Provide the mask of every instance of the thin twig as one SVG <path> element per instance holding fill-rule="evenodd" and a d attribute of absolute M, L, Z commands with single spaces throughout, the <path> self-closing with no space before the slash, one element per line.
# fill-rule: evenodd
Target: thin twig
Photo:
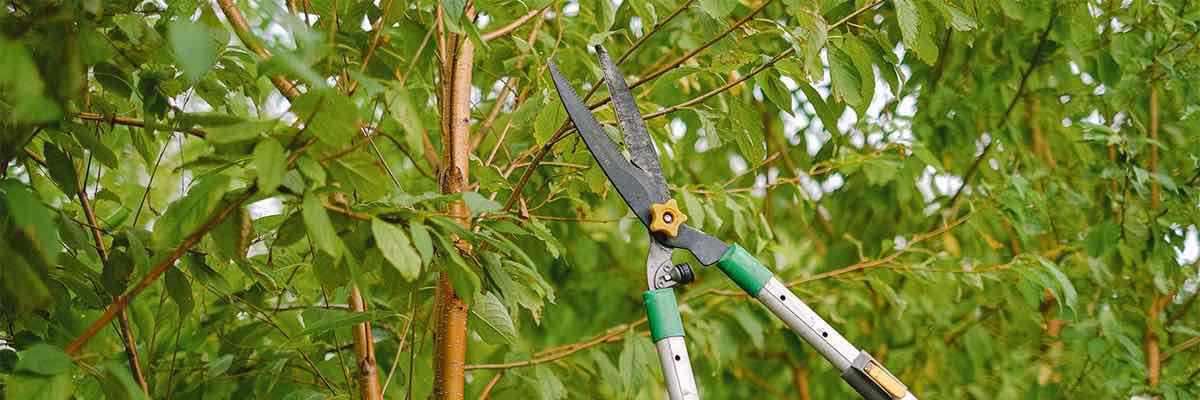
<path fill-rule="evenodd" d="M 360 73 L 365 73 L 371 59 L 377 48 L 382 42 L 383 22 L 388 18 L 391 7 L 394 0 L 384 0 L 382 7 L 383 12 L 372 26 L 373 36 L 371 41 L 361 63 L 359 70 Z M 353 95 L 358 87 L 358 80 L 351 81 L 349 89 L 347 91 L 348 95 Z"/>
<path fill-rule="evenodd" d="M 399 332 L 393 331 L 393 334 L 399 334 L 399 342 L 390 369 L 380 392 L 380 396 L 385 396 L 388 388 L 397 369 L 400 356 L 407 341 L 407 337 L 415 319 L 417 310 L 416 303 L 414 302 L 410 293 L 409 299 L 410 307 L 410 312 L 409 317 L 406 321 L 403 329 Z M 390 327 L 385 324 L 384 327 Z"/>
<path fill-rule="evenodd" d="M 136 341 L 126 312 L 122 311 L 117 314 L 118 333 L 126 352 L 131 373 L 143 393 L 149 394 L 149 386 L 138 356 Z M 108 253 L 102 235 L 98 227 L 98 220 L 87 194 L 85 186 L 76 182 L 77 195 L 86 217 L 91 226 L 90 230 L 102 263 L 107 269 Z"/>
<path fill-rule="evenodd" d="M 503 376 L 505 372 L 504 370 L 499 370 L 496 374 L 487 384 L 481 392 L 478 400 L 485 400 L 489 399 L 492 391 L 498 383 Z"/>
<path fill-rule="evenodd" d="M 995 143 L 999 140 L 998 134 L 1007 125 L 1009 116 L 1022 97 L 1027 85 L 1028 79 L 1035 68 L 1039 66 L 1040 62 L 1044 55 L 1042 50 L 1047 42 L 1048 36 L 1058 16 L 1059 7 L 1052 7 L 1052 13 L 1044 29 L 1041 34 L 1030 63 L 1023 73 L 1016 92 L 1003 113 L 996 129 L 992 132 L 998 135 L 990 139 L 982 151 L 973 161 L 963 175 L 961 184 L 947 204 L 947 209 L 951 212 L 947 215 L 952 215 L 957 211 L 958 201 L 984 159 L 988 156 Z"/>
<path fill-rule="evenodd" d="M 538 352 L 531 359 L 502 363 L 466 365 L 465 370 L 490 369 L 507 369 L 531 366 L 556 361 L 592 347 L 602 344 L 617 341 L 621 335 L 645 323 L 647 318 L 643 317 L 630 323 L 616 326 L 607 330 L 604 334 L 598 335 L 581 342 L 569 344 L 548 349 Z M 897 250 L 885 258 L 861 262 L 838 270 L 816 275 L 805 279 L 789 282 L 787 286 L 792 287 L 805 283 L 828 278 L 889 263 L 906 252 L 915 245 L 937 237 L 961 225 L 973 215 L 973 212 L 948 225 L 926 233 L 914 236 L 910 244 L 903 249 Z M 724 291 L 713 288 L 708 290 L 698 292 L 683 299 L 684 303 L 710 295 L 724 295 Z"/>
<path fill-rule="evenodd" d="M 227 21 L 239 39 L 246 48 L 260 57 L 265 60 L 270 58 L 269 52 L 259 44 L 257 40 L 253 35 L 247 22 L 232 0 L 217 0 L 217 4 L 225 15 Z M 283 96 L 292 101 L 301 94 L 298 88 L 283 75 L 271 75 L 270 80 Z"/>
<path fill-rule="evenodd" d="M 112 125 L 119 125 L 139 127 L 146 127 L 146 121 L 129 117 L 110 115 L 103 115 L 98 113 L 88 112 L 72 112 L 71 116 L 80 120 L 102 122 Z M 206 137 L 206 132 L 198 128 L 184 128 L 172 125 L 164 125 L 154 124 L 152 128 L 184 133 L 203 139 Z"/>
<path fill-rule="evenodd" d="M 154 266 L 141 281 L 126 293 L 117 297 L 101 316 L 85 329 L 83 333 L 69 343 L 65 350 L 67 354 L 74 354 L 106 325 L 127 307 L 135 297 L 151 285 L 191 248 L 197 244 L 210 231 L 218 225 L 257 192 L 257 187 L 251 187 L 240 196 L 212 215 L 207 222 L 194 231 L 169 253 L 167 257 Z"/>
<path fill-rule="evenodd" d="M 530 166 L 521 176 L 513 189 L 509 199 L 505 202 L 504 209 L 509 211 L 516 204 L 516 200 L 521 197 L 521 193 L 534 171 L 556 143 L 566 137 L 568 131 L 569 119 L 559 129 L 546 143 L 538 147 Z M 826 28 L 828 33 L 846 23 L 852 18 L 882 3 L 882 0 L 878 0 L 867 4 Z M 794 51 L 789 48 L 778 55 L 769 62 L 768 66 Z M 711 91 L 701 96 L 700 100 L 695 102 L 696 103 L 721 92 L 720 91 Z M 727 90 L 734 86 L 728 84 L 721 87 L 721 91 Z M 645 117 L 665 115 L 665 114 L 653 113 Z M 754 73 L 760 72 L 766 68 L 761 67 L 756 69 Z M 743 79 L 737 81 L 737 83 L 743 82 L 750 77 L 748 76 Z M 681 59 L 676 62 L 680 64 L 687 60 Z M 605 102 L 600 102 L 592 106 L 597 107 Z M 728 34 L 728 30 L 722 34 Z M 697 53 L 689 53 L 693 56 Z M 687 103 L 693 102 L 689 99 Z M 639 84 L 645 81 L 641 80 Z"/>
<path fill-rule="evenodd" d="M 647 322 L 644 317 L 629 324 L 623 324 L 609 330 L 605 333 L 583 342 L 556 347 L 539 353 L 530 359 L 505 363 L 484 364 L 466 365 L 465 370 L 490 369 L 506 369 L 518 367 L 531 366 L 558 360 L 598 345 L 619 340 L 625 333 Z"/>
<path fill-rule="evenodd" d="M 495 30 L 485 33 L 480 36 L 483 41 L 491 41 L 502 37 L 514 31 L 526 23 L 534 17 L 542 14 L 550 7 L 548 5 L 541 8 L 542 9 L 533 10 L 519 17 L 510 23 Z"/>

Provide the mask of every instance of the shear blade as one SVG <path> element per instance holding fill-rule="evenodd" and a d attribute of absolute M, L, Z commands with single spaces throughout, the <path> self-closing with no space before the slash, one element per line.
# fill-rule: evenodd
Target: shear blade
<path fill-rule="evenodd" d="M 624 135 L 626 145 L 630 154 L 630 161 L 649 177 L 651 185 L 648 190 L 664 199 L 669 198 L 667 187 L 662 174 L 660 162 L 651 137 L 645 127 L 643 118 L 630 91 L 623 75 L 611 59 L 603 46 L 597 45 L 595 49 L 599 56 L 605 81 L 609 89 L 612 104 L 620 127 Z"/>
<path fill-rule="evenodd" d="M 598 47 L 606 82 L 609 86 L 614 105 L 632 160 L 623 155 L 616 144 L 605 132 L 590 110 L 580 99 L 569 82 L 561 73 L 553 61 L 548 63 L 556 90 L 567 113 L 589 150 L 620 195 L 644 226 L 650 226 L 650 204 L 664 203 L 669 197 L 657 155 L 636 105 L 623 78 L 603 48 Z M 727 248 L 725 243 L 685 224 L 680 227 L 679 235 L 672 237 L 650 233 L 654 241 L 668 248 L 686 248 L 704 265 L 711 265 L 722 257 Z"/>
<path fill-rule="evenodd" d="M 615 142 L 605 134 L 602 127 L 588 108 L 579 98 L 570 84 L 557 68 L 556 64 L 551 61 L 549 66 L 556 90 L 571 120 L 590 151 L 605 174 L 628 205 L 645 225 L 650 224 L 649 204 L 665 202 L 665 197 L 651 192 L 649 178 L 645 172 L 631 163 L 620 151 Z"/>

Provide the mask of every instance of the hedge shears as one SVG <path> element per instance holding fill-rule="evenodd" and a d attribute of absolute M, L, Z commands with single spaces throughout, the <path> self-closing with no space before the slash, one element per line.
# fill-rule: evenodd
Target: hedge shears
<path fill-rule="evenodd" d="M 649 237 L 646 277 L 649 289 L 642 294 L 652 334 L 671 400 L 700 399 L 684 339 L 685 335 L 673 288 L 693 281 L 693 271 L 687 264 L 673 265 L 671 258 L 673 249 L 687 249 L 704 266 L 715 265 L 742 289 L 761 303 L 841 372 L 841 377 L 866 400 L 917 400 L 906 386 L 868 353 L 855 347 L 791 291 L 762 264 L 738 244 L 730 245 L 686 224 L 687 218 L 671 197 L 661 171 L 659 157 L 626 81 L 603 47 L 595 46 L 613 106 L 629 157 L 625 156 L 596 119 L 552 61 L 548 64 L 559 97 L 571 120 L 591 153 L 620 196 L 647 229 Z"/>

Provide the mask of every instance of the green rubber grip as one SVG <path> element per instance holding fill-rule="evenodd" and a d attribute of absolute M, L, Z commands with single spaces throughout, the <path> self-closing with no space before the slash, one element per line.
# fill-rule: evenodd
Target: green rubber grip
<path fill-rule="evenodd" d="M 645 291 L 642 295 L 645 304 L 653 342 L 670 337 L 684 337 L 684 331 L 675 296 L 673 290 L 669 288 Z"/>
<path fill-rule="evenodd" d="M 773 277 L 773 273 L 764 266 L 739 245 L 734 244 L 729 246 L 725 253 L 717 263 L 719 269 L 735 282 L 739 287 L 752 296 L 757 296 L 769 280 Z"/>

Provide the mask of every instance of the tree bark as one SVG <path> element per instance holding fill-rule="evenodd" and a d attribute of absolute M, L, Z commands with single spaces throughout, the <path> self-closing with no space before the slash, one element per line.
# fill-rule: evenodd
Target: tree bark
<path fill-rule="evenodd" d="M 469 102 L 473 69 L 474 45 L 470 40 L 450 36 L 442 39 L 446 45 L 442 57 L 440 99 L 442 138 L 442 152 L 438 177 L 440 190 L 445 194 L 461 192 L 466 188 L 469 176 L 470 137 L 469 132 L 470 107 Z M 455 292 L 450 282 L 449 272 L 441 271 L 437 287 L 437 313 L 435 339 L 435 366 L 434 399 L 460 400 L 464 398 L 465 380 L 465 360 L 467 341 L 467 305 Z M 448 212 L 462 227 L 469 227 L 469 211 L 465 203 L 460 200 L 450 204 Z M 467 19 L 473 18 L 474 12 L 468 7 L 464 14 Z M 456 239 L 459 249 L 470 247 Z"/>
<path fill-rule="evenodd" d="M 1152 141 L 1157 141 L 1159 130 L 1159 118 L 1158 95 L 1157 85 L 1151 80 L 1149 94 L 1149 136 Z M 1152 174 L 1157 172 L 1159 154 L 1157 146 L 1153 144 L 1149 146 L 1148 169 Z M 1151 194 L 1150 205 L 1152 210 L 1156 210 L 1160 202 L 1160 185 L 1155 181 L 1151 179 Z M 1155 76 L 1158 68 L 1155 64 L 1151 69 L 1151 79 Z"/>
<path fill-rule="evenodd" d="M 141 390 L 146 394 L 150 394 L 147 380 L 141 365 L 137 350 L 137 343 L 130 325 L 127 312 L 123 310 L 117 314 L 118 330 L 122 343 L 125 348 L 130 371 Z M 77 194 L 86 217 L 90 226 L 90 230 L 102 263 L 108 264 L 108 253 L 101 234 L 98 221 L 83 184 L 78 184 Z"/>
<path fill-rule="evenodd" d="M 364 322 L 353 326 L 353 334 L 359 385 L 362 399 L 367 400 L 382 400 L 378 376 L 377 364 L 373 346 L 373 341 L 370 323 Z M 349 303 L 353 312 L 366 312 L 367 308 L 366 304 L 357 285 L 352 287 Z"/>
<path fill-rule="evenodd" d="M 1156 390 L 1160 380 L 1162 355 L 1160 347 L 1160 342 L 1157 330 L 1155 329 L 1162 311 L 1169 303 L 1171 296 L 1164 296 L 1160 294 L 1155 294 L 1149 309 L 1145 336 L 1146 358 L 1148 372 L 1147 381 L 1149 387 L 1151 391 Z"/>

